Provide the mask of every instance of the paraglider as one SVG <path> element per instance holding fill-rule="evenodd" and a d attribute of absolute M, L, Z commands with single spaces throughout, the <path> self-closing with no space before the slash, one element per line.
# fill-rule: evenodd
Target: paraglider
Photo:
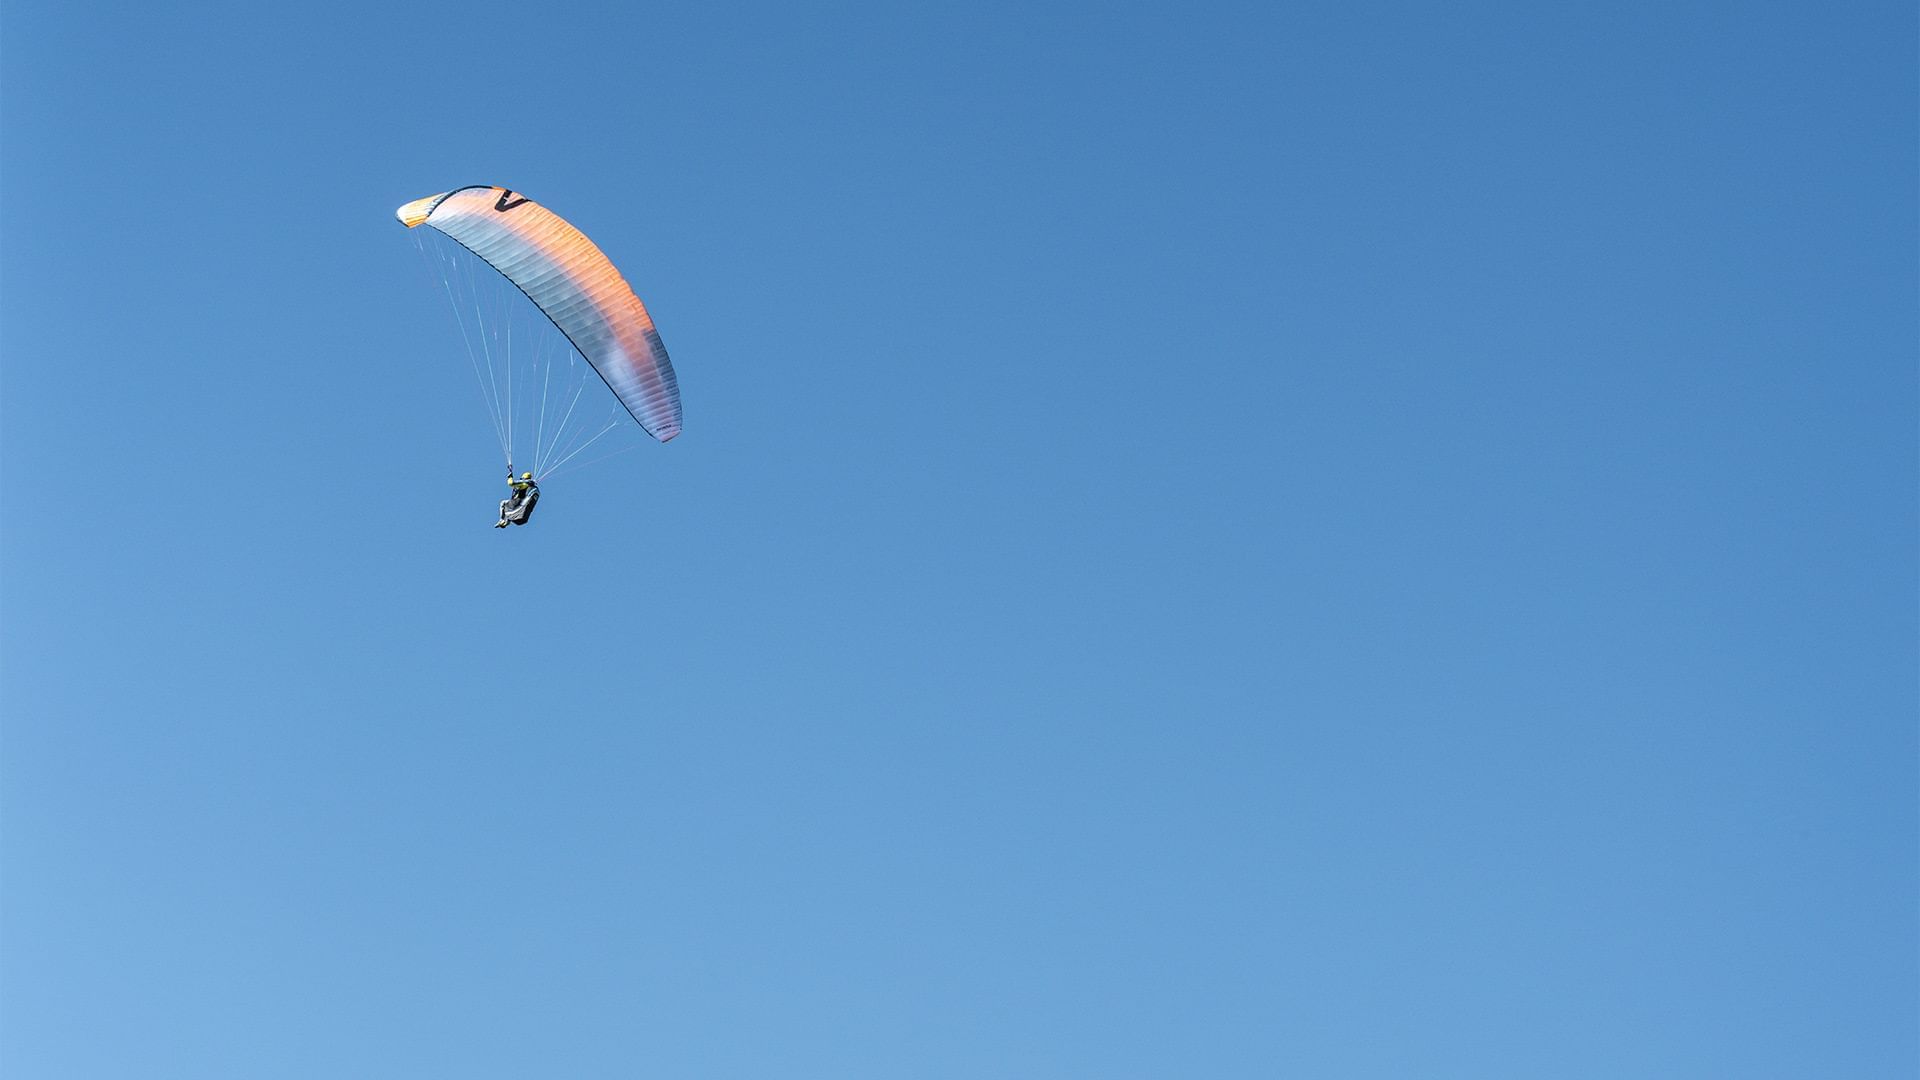
<path fill-rule="evenodd" d="M 523 472 L 516 481 L 510 468 L 507 477 L 511 495 L 500 503 L 500 518 L 495 527 L 504 528 L 510 525 L 526 525 L 541 494 L 531 472 Z"/>
<path fill-rule="evenodd" d="M 509 189 L 478 184 L 408 202 L 395 216 L 419 237 L 432 231 L 454 242 L 431 251 L 423 240 L 420 249 L 445 290 L 507 461 L 512 497 L 502 502 L 499 526 L 526 523 L 539 496 L 538 484 L 623 423 L 622 411 L 655 440 L 665 443 L 680 434 L 682 411 L 676 375 L 650 315 L 608 257 L 577 228 L 544 207 Z M 591 371 L 615 399 L 606 422 L 592 431 L 593 399 L 605 397 L 583 372 Z M 529 302 L 538 315 L 536 327 L 515 329 Z M 514 479 L 515 456 L 532 461 L 533 468 Z"/>

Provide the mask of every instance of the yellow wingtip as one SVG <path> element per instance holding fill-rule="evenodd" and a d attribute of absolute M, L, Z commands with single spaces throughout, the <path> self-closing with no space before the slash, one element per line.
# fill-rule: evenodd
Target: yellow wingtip
<path fill-rule="evenodd" d="M 445 197 L 445 193 L 439 193 L 407 203 L 396 210 L 396 218 L 404 225 L 411 228 L 424 222 L 438 202 Z"/>

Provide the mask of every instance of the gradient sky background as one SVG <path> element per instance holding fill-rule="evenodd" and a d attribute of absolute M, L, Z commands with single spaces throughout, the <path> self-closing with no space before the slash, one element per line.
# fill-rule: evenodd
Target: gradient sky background
<path fill-rule="evenodd" d="M 1916 16 L 1911 4 L 857 5 L 96 5 L 14 0 L 0 25 L 4 551 L 0 857 L 0 1066 L 10 1078 L 861 1077 L 1898 1077 L 1916 1072 Z M 651 307 L 680 372 L 686 434 L 553 482 L 532 528 L 492 530 L 500 462 L 458 345 L 393 207 L 469 182 L 519 188 L 594 235 Z"/>

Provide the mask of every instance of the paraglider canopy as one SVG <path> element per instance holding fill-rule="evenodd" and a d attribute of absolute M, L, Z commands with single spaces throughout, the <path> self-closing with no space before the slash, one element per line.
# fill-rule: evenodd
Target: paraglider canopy
<path fill-rule="evenodd" d="M 423 224 L 451 238 L 500 273 L 530 299 L 597 372 L 635 421 L 654 438 L 665 443 L 680 434 L 682 413 L 677 378 L 650 315 L 611 261 L 579 230 L 546 208 L 507 188 L 472 185 L 410 202 L 396 210 L 396 218 L 410 229 Z"/>

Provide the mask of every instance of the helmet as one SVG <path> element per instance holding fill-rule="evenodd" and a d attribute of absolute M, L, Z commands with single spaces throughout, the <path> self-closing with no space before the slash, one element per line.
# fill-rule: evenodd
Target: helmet
<path fill-rule="evenodd" d="M 524 481 L 529 481 L 533 479 L 533 474 L 530 472 L 522 472 L 520 479 Z"/>

